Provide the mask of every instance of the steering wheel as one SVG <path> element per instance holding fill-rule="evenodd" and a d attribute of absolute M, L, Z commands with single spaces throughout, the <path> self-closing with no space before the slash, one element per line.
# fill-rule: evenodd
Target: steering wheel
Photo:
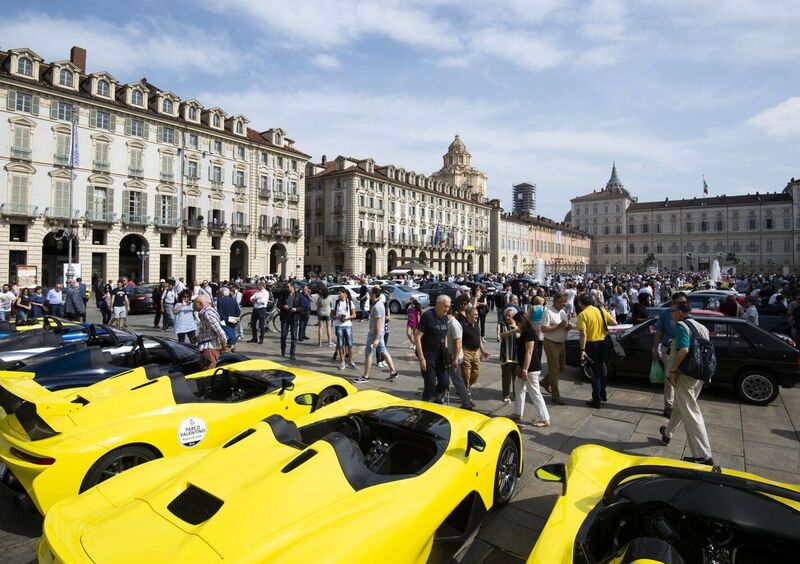
<path fill-rule="evenodd" d="M 140 366 L 146 364 L 147 360 L 147 353 L 145 347 L 143 338 L 141 335 L 137 335 L 136 342 L 131 351 L 129 357 L 129 365 L 134 366 Z"/>
<path fill-rule="evenodd" d="M 353 439 L 356 443 L 361 444 L 365 434 L 364 424 L 359 415 L 350 415 L 343 423 L 343 428 L 339 430 L 345 435 Z"/>
<path fill-rule="evenodd" d="M 94 324 L 89 324 L 87 328 L 89 333 L 89 336 L 87 340 L 87 346 L 96 346 L 100 344 L 100 340 L 97 334 L 96 328 Z"/>
<path fill-rule="evenodd" d="M 63 325 L 59 319 L 55 317 L 47 315 L 43 317 L 43 328 L 47 331 L 51 331 L 56 334 L 60 334 L 63 333 Z"/>

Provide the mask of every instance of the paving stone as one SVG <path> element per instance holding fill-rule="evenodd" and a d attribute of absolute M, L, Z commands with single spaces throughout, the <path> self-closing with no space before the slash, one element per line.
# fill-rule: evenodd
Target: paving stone
<path fill-rule="evenodd" d="M 481 564 L 495 548 L 494 546 L 476 537 L 464 554 L 456 560 L 462 564 Z"/>
<path fill-rule="evenodd" d="M 712 448 L 714 463 L 722 468 L 730 469 L 734 470 L 745 471 L 745 460 L 744 456 L 738 456 L 730 454 L 713 451 L 713 444 Z"/>
<path fill-rule="evenodd" d="M 752 421 L 757 421 L 783 424 L 790 428 L 791 420 L 785 407 L 781 404 L 771 404 L 767 406 L 756 406 L 743 404 L 741 407 L 742 418 L 745 422 Z"/>
<path fill-rule="evenodd" d="M 519 563 L 521 564 L 527 561 L 527 556 L 523 557 L 519 557 L 515 555 L 498 548 L 493 548 L 483 561 L 481 564 L 515 564 Z"/>
<path fill-rule="evenodd" d="M 748 442 L 757 442 L 790 448 L 800 448 L 800 434 L 793 430 L 789 430 L 769 428 L 755 428 L 749 425 L 744 425 L 743 432 L 743 436 L 746 448 Z"/>
<path fill-rule="evenodd" d="M 704 401 L 701 395 L 700 409 L 707 424 L 712 424 L 742 429 L 741 414 L 738 405 Z"/>
<path fill-rule="evenodd" d="M 745 459 L 747 466 L 754 465 L 792 473 L 797 472 L 800 467 L 800 449 L 794 448 L 787 448 L 756 442 L 746 444 L 745 455 Z"/>
<path fill-rule="evenodd" d="M 629 422 L 637 425 L 643 416 L 643 412 L 637 409 L 621 409 L 612 397 L 608 403 L 604 404 L 602 409 L 593 414 L 594 417 Z"/>
<path fill-rule="evenodd" d="M 604 441 L 627 442 L 636 427 L 633 423 L 593 416 L 580 427 L 575 434 L 575 437 L 582 438 L 602 440 Z"/>
<path fill-rule="evenodd" d="M 614 403 L 634 407 L 639 407 L 643 409 L 648 408 L 653 400 L 654 396 L 653 393 L 622 389 L 615 389 L 609 398 Z"/>
<path fill-rule="evenodd" d="M 509 506 L 489 517 L 476 537 L 521 558 L 527 558 L 533 548 L 540 532 L 544 527 L 546 520 L 515 508 L 510 503 Z"/>
<path fill-rule="evenodd" d="M 706 420 L 706 428 L 711 446 L 713 452 L 715 456 L 715 461 L 717 453 L 724 453 L 739 456 L 743 456 L 744 452 L 744 447 L 742 433 L 741 429 L 714 424 L 710 424 Z"/>
<path fill-rule="evenodd" d="M 512 500 L 510 505 L 516 509 L 530 513 L 543 519 L 547 520 L 562 490 L 562 485 L 557 483 L 543 482 L 534 477 L 521 489 L 517 493 Z"/>
<path fill-rule="evenodd" d="M 624 448 L 624 452 L 641 456 L 655 456 L 673 459 L 679 459 L 683 451 L 684 441 L 677 438 L 673 437 L 669 445 L 664 445 L 659 438 L 652 436 L 638 433 L 634 433 Z"/>

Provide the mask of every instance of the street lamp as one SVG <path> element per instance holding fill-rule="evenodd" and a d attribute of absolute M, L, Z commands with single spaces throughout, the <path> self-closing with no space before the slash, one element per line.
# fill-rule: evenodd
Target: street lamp
<path fill-rule="evenodd" d="M 145 262 L 150 256 L 147 250 L 143 248 L 143 249 L 136 252 L 136 254 L 139 258 L 141 262 L 141 275 L 142 279 L 141 282 L 145 282 L 144 278 L 145 274 Z"/>

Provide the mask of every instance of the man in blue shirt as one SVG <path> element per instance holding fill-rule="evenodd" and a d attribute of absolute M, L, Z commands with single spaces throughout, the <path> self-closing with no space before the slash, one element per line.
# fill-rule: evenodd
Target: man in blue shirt
<path fill-rule="evenodd" d="M 660 361 L 663 363 L 662 358 L 669 348 L 669 344 L 675 335 L 675 324 L 672 318 L 671 310 L 678 303 L 687 301 L 687 294 L 684 292 L 677 292 L 672 295 L 672 301 L 669 307 L 662 311 L 657 320 L 655 326 L 656 330 L 653 341 L 652 350 L 653 360 Z M 664 405 L 663 416 L 669 418 L 672 416 L 675 394 L 673 387 L 667 378 L 665 378 L 664 387 Z"/>

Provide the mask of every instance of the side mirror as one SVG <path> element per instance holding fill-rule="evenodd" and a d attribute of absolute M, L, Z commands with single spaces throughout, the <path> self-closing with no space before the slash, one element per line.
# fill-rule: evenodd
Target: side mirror
<path fill-rule="evenodd" d="M 554 463 L 552 464 L 547 464 L 540 467 L 535 471 L 536 478 L 542 481 L 549 482 L 558 482 L 562 483 L 562 495 L 566 494 L 566 488 L 567 484 L 566 479 L 566 468 L 564 463 Z"/>
<path fill-rule="evenodd" d="M 278 395 L 282 395 L 285 391 L 289 390 L 290 391 L 294 389 L 294 384 L 291 380 L 287 379 L 282 379 L 281 382 L 281 388 L 279 392 L 278 391 Z"/>
<path fill-rule="evenodd" d="M 309 394 L 303 394 L 296 396 L 295 401 L 296 404 L 304 406 L 309 406 L 309 407 L 313 406 L 315 402 L 315 398 L 314 394 L 307 393 Z"/>
<path fill-rule="evenodd" d="M 467 446 L 465 452 L 465 457 L 469 456 L 470 451 L 474 450 L 478 452 L 483 452 L 486 447 L 486 442 L 479 434 L 474 431 L 469 430 L 467 437 Z"/>

